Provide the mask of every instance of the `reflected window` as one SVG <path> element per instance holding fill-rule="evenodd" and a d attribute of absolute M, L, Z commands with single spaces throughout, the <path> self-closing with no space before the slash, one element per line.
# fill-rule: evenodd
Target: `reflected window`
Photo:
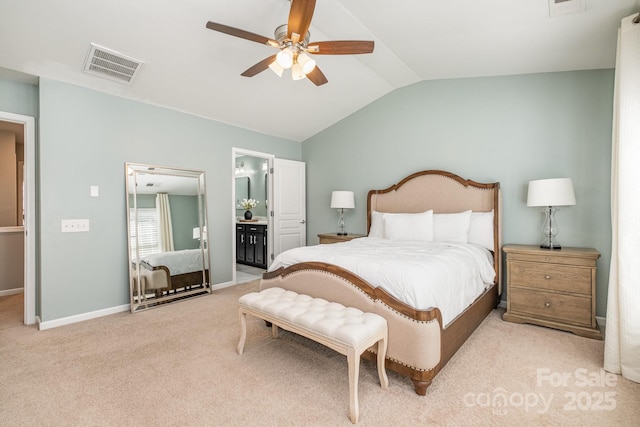
<path fill-rule="evenodd" d="M 137 212 L 138 218 L 138 230 L 135 226 L 135 214 L 134 209 L 130 209 L 130 244 L 131 248 L 135 248 L 136 236 L 138 239 L 138 251 L 140 257 L 161 252 L 159 238 L 159 228 L 158 211 L 154 208 L 138 208 Z M 139 235 L 136 234 L 139 230 Z"/>

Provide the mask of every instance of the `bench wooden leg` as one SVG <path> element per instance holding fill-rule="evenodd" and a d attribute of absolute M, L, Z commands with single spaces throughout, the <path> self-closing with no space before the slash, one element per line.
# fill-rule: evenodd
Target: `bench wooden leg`
<path fill-rule="evenodd" d="M 347 356 L 349 376 L 350 411 L 350 418 L 352 423 L 357 423 L 359 415 L 358 392 L 358 385 L 360 361 L 360 355 L 355 348 L 349 348 L 347 352 Z"/>
<path fill-rule="evenodd" d="M 385 336 L 384 338 L 377 342 L 377 368 L 379 376 L 381 386 L 383 389 L 387 389 L 389 384 L 388 378 L 386 373 L 385 364 L 385 360 L 387 344 L 387 340 Z"/>
<path fill-rule="evenodd" d="M 237 347 L 237 351 L 239 355 L 242 355 L 246 339 L 246 313 L 241 309 L 239 309 L 239 315 L 241 327 L 241 335 L 239 343 Z"/>

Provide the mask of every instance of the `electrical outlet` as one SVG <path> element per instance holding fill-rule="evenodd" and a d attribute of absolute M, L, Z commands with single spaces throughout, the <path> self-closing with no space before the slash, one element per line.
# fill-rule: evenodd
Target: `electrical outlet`
<path fill-rule="evenodd" d="M 86 232 L 90 231 L 90 223 L 89 219 L 80 219 L 78 220 L 61 220 L 61 232 Z"/>

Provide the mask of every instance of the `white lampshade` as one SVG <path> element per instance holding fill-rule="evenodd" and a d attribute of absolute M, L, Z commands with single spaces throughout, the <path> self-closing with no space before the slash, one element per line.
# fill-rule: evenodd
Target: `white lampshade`
<path fill-rule="evenodd" d="M 292 80 L 299 80 L 305 78 L 306 76 L 301 65 L 300 64 L 296 62 L 291 68 L 291 72 Z"/>
<path fill-rule="evenodd" d="M 305 75 L 310 73 L 316 66 L 316 61 L 304 53 L 300 53 L 297 59 L 298 65 L 299 63 L 302 68 L 302 70 Z"/>
<path fill-rule="evenodd" d="M 333 191 L 331 199 L 331 208 L 346 209 L 351 209 L 355 208 L 354 195 L 353 191 Z"/>
<path fill-rule="evenodd" d="M 269 66 L 269 67 L 274 73 L 280 77 L 282 77 L 284 70 L 284 68 L 279 64 L 277 60 L 274 60 Z"/>
<path fill-rule="evenodd" d="M 200 239 L 200 227 L 196 227 L 194 228 L 193 229 L 193 239 Z M 203 230 L 202 236 L 204 241 L 208 240 L 207 239 L 206 231 L 206 227 L 204 227 Z"/>
<path fill-rule="evenodd" d="M 571 178 L 557 178 L 555 179 L 546 179 L 530 181 L 528 187 L 528 193 L 527 206 L 531 207 L 546 206 L 568 206 L 576 204 L 575 195 Z"/>
<path fill-rule="evenodd" d="M 293 52 L 288 48 L 284 48 L 286 49 L 282 49 L 276 56 L 276 59 L 280 66 L 285 69 L 291 68 L 293 64 L 294 57 Z"/>

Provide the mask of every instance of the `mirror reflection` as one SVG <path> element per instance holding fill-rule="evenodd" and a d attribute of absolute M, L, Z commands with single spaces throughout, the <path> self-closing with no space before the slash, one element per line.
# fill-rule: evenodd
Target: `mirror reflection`
<path fill-rule="evenodd" d="M 131 312 L 135 312 L 189 297 L 211 293 L 211 285 L 209 281 L 209 255 L 207 239 L 207 223 L 205 177 L 202 171 L 126 163 L 127 211 L 128 220 Z"/>
<path fill-rule="evenodd" d="M 267 171 L 267 160 L 263 158 L 248 156 L 240 156 L 236 158 L 235 178 L 236 190 L 236 216 L 241 217 L 245 210 L 239 203 L 244 199 L 255 199 L 258 203 L 255 208 L 251 209 L 254 216 L 261 217 L 266 217 L 268 212 L 267 183 L 268 176 Z"/>
<path fill-rule="evenodd" d="M 250 177 L 246 176 L 242 177 L 235 177 L 236 185 L 236 209 L 242 209 L 241 202 L 242 200 L 251 198 L 250 183 Z"/>

